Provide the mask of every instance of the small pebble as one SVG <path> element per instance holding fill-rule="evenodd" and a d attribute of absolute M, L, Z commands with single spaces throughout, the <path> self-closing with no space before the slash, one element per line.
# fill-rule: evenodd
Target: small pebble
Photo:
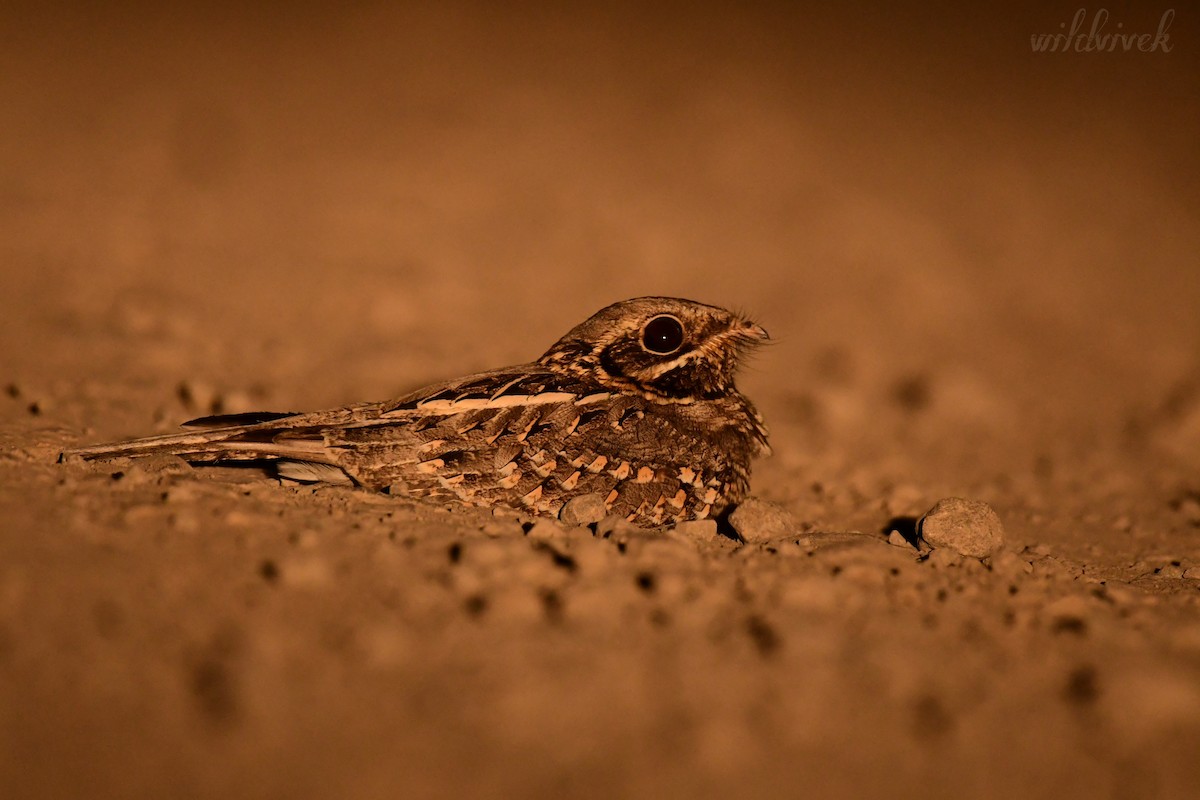
<path fill-rule="evenodd" d="M 1004 542 L 1003 526 L 997 514 L 989 505 L 981 501 L 958 498 L 946 498 L 939 502 L 918 521 L 918 530 L 920 538 L 934 548 L 946 548 L 971 558 L 985 558 L 1000 550 Z"/>
<path fill-rule="evenodd" d="M 925 559 L 925 563 L 938 569 L 957 566 L 961 563 L 962 555 L 953 550 L 944 548 L 932 550 Z"/>
<path fill-rule="evenodd" d="M 792 513 L 778 504 L 754 498 L 749 498 L 737 506 L 729 517 L 729 523 L 745 542 L 762 542 L 796 533 L 802 526 Z"/>
<path fill-rule="evenodd" d="M 597 537 L 604 538 L 624 539 L 632 535 L 637 535 L 640 531 L 639 529 L 623 517 L 618 515 L 609 515 L 597 523 L 595 533 Z"/>
<path fill-rule="evenodd" d="M 1182 575 L 1183 578 L 1191 580 L 1200 580 L 1200 566 L 1193 566 L 1185 570 Z"/>
<path fill-rule="evenodd" d="M 527 538 L 537 540 L 550 540 L 563 538 L 566 532 L 562 525 L 556 522 L 549 520 L 539 520 L 530 528 L 526 534 Z"/>
<path fill-rule="evenodd" d="M 717 538 L 718 530 L 716 521 L 709 519 L 683 521 L 675 525 L 673 531 L 689 539 L 705 541 L 711 541 Z"/>
<path fill-rule="evenodd" d="M 504 520 L 494 520 L 484 524 L 481 529 L 484 534 L 491 538 L 518 536 L 523 535 L 523 531 L 520 525 L 514 520 L 502 521 Z"/>
<path fill-rule="evenodd" d="M 1168 564 L 1156 570 L 1159 577 L 1171 579 L 1178 579 L 1182 578 L 1186 575 L 1186 571 L 1182 566 L 1175 564 Z"/>
<path fill-rule="evenodd" d="M 560 511 L 559 518 L 564 524 L 578 526 L 588 525 L 599 522 L 607 516 L 608 512 L 603 499 L 599 494 L 591 493 L 575 497 L 565 503 Z"/>
<path fill-rule="evenodd" d="M 1080 573 L 1076 573 L 1070 565 L 1061 559 L 1053 557 L 1043 557 L 1034 562 L 1032 566 L 1032 573 L 1048 580 L 1074 580 Z"/>
<path fill-rule="evenodd" d="M 1088 621 L 1092 614 L 1092 608 L 1084 597 L 1076 595 L 1069 595 L 1058 599 L 1048 604 L 1045 608 L 1045 613 L 1050 622 L 1051 628 L 1056 632 L 1085 633 L 1088 626 Z"/>
<path fill-rule="evenodd" d="M 1030 563 L 1011 551 L 1006 550 L 996 553 L 991 560 L 991 565 L 995 574 L 1006 579 L 1012 579 L 1028 573 L 1031 567 Z"/>
<path fill-rule="evenodd" d="M 888 542 L 891 546 L 912 548 L 912 546 L 904 536 L 897 531 L 893 530 L 888 535 Z"/>

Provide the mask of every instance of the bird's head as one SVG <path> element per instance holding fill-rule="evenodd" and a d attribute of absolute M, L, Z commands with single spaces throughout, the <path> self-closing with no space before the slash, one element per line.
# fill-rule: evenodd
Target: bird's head
<path fill-rule="evenodd" d="M 566 334 L 539 359 L 539 363 L 560 370 L 591 377 L 600 384 L 614 390 L 639 391 L 648 398 L 662 402 L 687 402 L 716 399 L 735 391 L 734 379 L 741 355 L 770 338 L 764 329 L 750 320 L 722 308 L 670 297 L 643 297 L 623 301 L 604 308 Z"/>

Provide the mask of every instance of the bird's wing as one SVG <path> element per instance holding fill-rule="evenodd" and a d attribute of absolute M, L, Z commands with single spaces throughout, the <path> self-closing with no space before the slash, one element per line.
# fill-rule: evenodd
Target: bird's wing
<path fill-rule="evenodd" d="M 571 393 L 584 391 L 583 381 L 575 381 L 571 387 L 564 386 L 562 377 L 540 365 L 527 364 L 479 373 L 429 385 L 394 400 L 304 413 L 258 412 L 204 417 L 184 423 L 183 432 L 75 448 L 64 451 L 61 458 L 106 459 L 168 453 L 199 461 L 262 459 L 296 459 L 317 463 L 338 464 L 328 449 L 329 433 L 347 428 L 382 426 L 401 429 L 419 419 L 440 419 L 468 411 L 545 402 L 579 396 Z"/>
<path fill-rule="evenodd" d="M 589 380 L 557 372 L 533 363 L 475 374 L 432 386 L 383 405 L 378 415 L 321 431 L 328 452 L 357 482 L 370 486 L 386 486 L 400 481 L 425 480 L 419 476 L 427 474 L 452 479 L 466 474 L 487 482 L 520 451 L 545 438 L 547 447 L 571 433 L 584 412 L 603 406 L 611 395 Z"/>
<path fill-rule="evenodd" d="M 384 419 L 394 419 L 415 412 L 419 414 L 438 413 L 449 410 L 460 411 L 533 405 L 578 398 L 599 392 L 597 385 L 583 378 L 565 374 L 536 363 L 532 363 L 481 372 L 428 386 L 383 405 L 379 416 Z"/>

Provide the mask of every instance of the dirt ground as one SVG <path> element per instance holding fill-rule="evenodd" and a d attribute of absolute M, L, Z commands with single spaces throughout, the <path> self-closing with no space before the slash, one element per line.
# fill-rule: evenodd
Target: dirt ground
<path fill-rule="evenodd" d="M 1167 52 L 1031 53 L 1030 36 L 1069 28 L 1078 3 L 909 10 L 877 2 L 831 11 L 784 6 L 563 9 L 554 4 L 324 7 L 316 4 L 199 10 L 63 5 L 0 10 L 0 792 L 4 798 L 113 797 L 1200 797 L 1200 70 L 1195 9 L 1176 6 Z M 164 464 L 57 465 L 63 446 L 159 432 L 211 410 L 302 410 L 386 398 L 438 379 L 534 358 L 574 324 L 615 299 L 670 294 L 749 311 L 774 337 L 739 381 L 769 422 L 775 455 L 756 464 L 753 494 L 786 507 L 797 522 L 769 541 L 747 543 L 685 531 L 610 535 L 435 507 L 354 489 L 286 487 L 263 475 Z M 888 544 L 886 535 L 951 495 L 989 502 L 1005 526 L 1005 550 L 984 561 Z M 1155 33 L 1167 6 L 1111 6 L 1106 32 Z"/>

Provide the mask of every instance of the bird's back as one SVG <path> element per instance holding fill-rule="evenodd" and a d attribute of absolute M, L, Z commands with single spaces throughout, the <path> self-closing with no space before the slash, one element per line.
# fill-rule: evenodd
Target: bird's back
<path fill-rule="evenodd" d="M 377 489 L 485 507 L 504 505 L 541 514 L 554 514 L 570 498 L 588 494 L 598 495 L 608 512 L 644 525 L 707 517 L 743 491 L 751 454 L 749 446 L 730 448 L 729 434 L 715 442 L 698 409 L 653 402 L 637 394 L 608 392 L 596 384 L 531 364 L 465 379 L 382 409 L 377 417 L 328 428 L 321 432 L 330 457 L 359 483 Z"/>

